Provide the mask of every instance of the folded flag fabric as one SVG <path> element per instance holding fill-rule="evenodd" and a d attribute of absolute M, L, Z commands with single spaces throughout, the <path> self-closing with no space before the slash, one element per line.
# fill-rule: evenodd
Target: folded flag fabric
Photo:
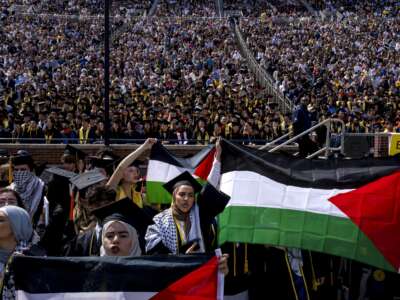
<path fill-rule="evenodd" d="M 236 145 L 224 140 L 222 144 L 222 161 L 220 190 L 232 198 L 219 218 L 219 238 L 221 244 L 226 241 L 265 244 L 306 249 L 349 258 L 390 271 L 399 271 L 400 265 L 400 164 L 399 158 L 350 160 L 344 159 L 320 160 L 311 160 L 294 158 L 288 155 L 269 153 Z"/>
<path fill-rule="evenodd" d="M 200 151 L 196 154 L 189 158 L 179 158 L 170 153 L 161 143 L 157 143 L 152 147 L 146 178 L 146 189 L 147 201 L 151 203 L 163 203 L 167 204 L 171 203 L 171 195 L 161 186 L 165 183 L 169 181 L 185 171 L 190 172 L 199 182 L 204 183 L 211 169 L 215 150 L 216 149 L 212 146 L 207 147 Z"/>
<path fill-rule="evenodd" d="M 107 257 L 56 258 L 16 257 L 12 263 L 17 299 L 35 300 L 58 299 L 84 299 L 91 300 L 106 299 L 110 300 L 115 299 L 150 299 L 157 300 L 180 299 L 185 300 L 193 299 L 206 300 L 217 299 L 217 279 L 218 265 L 217 258 L 204 255 L 186 256 L 160 256 L 129 258 Z"/>

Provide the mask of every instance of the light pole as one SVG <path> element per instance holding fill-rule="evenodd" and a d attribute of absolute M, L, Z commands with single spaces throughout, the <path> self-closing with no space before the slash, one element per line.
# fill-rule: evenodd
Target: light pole
<path fill-rule="evenodd" d="M 110 127 L 109 112 L 109 108 L 110 76 L 110 65 L 109 61 L 110 57 L 110 10 L 111 0 L 105 0 L 104 11 L 104 31 L 105 29 L 104 36 L 104 142 L 105 146 L 109 146 L 110 143 L 109 138 Z"/>

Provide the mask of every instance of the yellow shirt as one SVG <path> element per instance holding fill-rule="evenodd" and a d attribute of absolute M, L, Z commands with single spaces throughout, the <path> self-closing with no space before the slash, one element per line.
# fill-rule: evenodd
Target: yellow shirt
<path fill-rule="evenodd" d="M 126 195 L 126 194 L 122 186 L 120 184 L 117 188 L 117 193 L 116 200 L 118 201 L 128 197 L 128 198 L 132 199 L 132 200 L 138 207 L 143 208 L 143 202 L 142 198 L 141 193 L 136 191 L 135 189 L 135 185 L 132 185 L 130 189 L 130 195 Z"/>

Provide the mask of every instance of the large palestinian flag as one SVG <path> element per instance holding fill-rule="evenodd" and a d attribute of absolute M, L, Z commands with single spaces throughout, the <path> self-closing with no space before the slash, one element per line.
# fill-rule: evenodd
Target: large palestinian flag
<path fill-rule="evenodd" d="M 386 270 L 400 271 L 400 163 L 397 158 L 350 160 L 343 159 L 319 160 L 298 159 L 282 154 L 273 154 L 235 145 L 223 140 L 222 163 L 220 189 L 232 198 L 219 218 L 220 234 L 220 242 L 238 242 L 266 244 L 307 249 L 354 259 Z"/>
<path fill-rule="evenodd" d="M 187 256 L 159 256 L 132 258 L 104 257 L 64 258 L 41 258 L 21 256 L 16 256 L 12 264 L 17 299 L 35 300 L 62 299 L 66 300 L 75 299 L 97 300 L 101 299 L 114 300 L 129 299 L 136 300 L 147 299 L 160 300 L 177 299 L 186 300 L 193 299 L 212 300 L 217 299 L 217 275 L 218 271 L 217 258 L 203 255 Z"/>
<path fill-rule="evenodd" d="M 147 201 L 151 203 L 171 203 L 171 195 L 161 186 L 165 183 L 179 175 L 185 171 L 189 171 L 199 182 L 205 182 L 211 169 L 215 150 L 214 146 L 210 146 L 205 148 L 190 158 L 180 158 L 173 155 L 160 143 L 156 143 L 151 150 L 146 179 L 146 191 Z"/>

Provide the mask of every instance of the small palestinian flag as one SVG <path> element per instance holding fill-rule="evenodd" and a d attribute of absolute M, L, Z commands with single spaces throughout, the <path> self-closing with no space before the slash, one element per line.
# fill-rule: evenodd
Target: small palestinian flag
<path fill-rule="evenodd" d="M 170 153 L 161 143 L 156 143 L 152 148 L 146 178 L 146 191 L 147 201 L 151 203 L 158 203 L 171 204 L 171 195 L 161 186 L 165 183 L 169 181 L 185 171 L 187 171 L 193 175 L 200 183 L 204 183 L 211 169 L 214 157 L 215 149 L 212 145 L 205 148 L 190 158 L 179 158 Z"/>
<path fill-rule="evenodd" d="M 193 299 L 212 300 L 217 299 L 218 282 L 217 278 L 218 268 L 217 258 L 203 255 L 187 256 L 158 256 L 133 258 L 109 257 L 53 258 L 41 258 L 21 256 L 16 256 L 12 264 L 17 299 L 35 300 L 62 299 L 66 300 L 75 299 L 95 300 L 104 299 L 110 300 L 129 299 L 139 300 L 143 299 L 162 300 L 175 299 L 188 300 Z"/>
<path fill-rule="evenodd" d="M 350 160 L 345 159 L 317 160 L 298 159 L 287 155 L 269 153 L 235 145 L 224 140 L 222 144 L 222 164 L 220 186 L 221 191 L 230 196 L 231 200 L 219 218 L 220 234 L 220 244 L 227 241 L 275 245 L 313 250 L 352 259 L 384 269 L 398 272 L 400 267 L 400 162 L 398 158 Z"/>

